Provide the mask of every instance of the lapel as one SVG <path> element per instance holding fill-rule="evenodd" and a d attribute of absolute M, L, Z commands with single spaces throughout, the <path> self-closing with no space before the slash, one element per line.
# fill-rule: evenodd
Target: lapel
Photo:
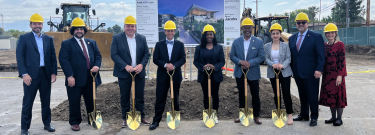
<path fill-rule="evenodd" d="M 88 59 L 90 59 L 90 63 L 94 61 L 94 55 L 95 57 L 94 52 L 92 46 L 92 42 L 89 42 L 86 38 L 84 39 L 87 46 L 88 53 L 90 58 Z"/>
<path fill-rule="evenodd" d="M 174 43 L 176 43 L 176 39 L 174 39 L 173 46 L 172 47 L 171 60 L 169 61 L 171 61 L 173 57 L 177 50 L 178 50 L 180 49 L 176 47 L 178 46 Z"/>
<path fill-rule="evenodd" d="M 139 57 L 141 54 L 140 52 L 142 52 L 141 48 L 142 44 L 142 40 L 140 39 L 138 34 L 136 33 L 135 33 L 136 47 L 136 53 L 137 51 L 136 56 L 136 62 L 138 58 L 143 59 Z"/>
<path fill-rule="evenodd" d="M 281 54 L 284 53 L 284 46 L 283 42 L 280 42 L 279 49 L 279 60 L 280 64 L 281 62 L 280 58 L 281 60 Z"/>
<path fill-rule="evenodd" d="M 126 38 L 125 32 L 123 32 L 120 37 L 121 38 L 124 45 L 126 51 L 129 56 L 130 58 L 131 56 L 129 49 L 129 46 L 127 40 L 127 36 Z"/>
<path fill-rule="evenodd" d="M 306 43 L 310 36 L 310 32 L 309 29 L 306 33 L 306 34 L 302 42 L 300 46 L 300 48 L 298 52 L 301 52 L 302 46 L 301 45 L 304 44 L 303 46 L 307 45 L 305 44 L 303 43 Z"/>
<path fill-rule="evenodd" d="M 72 36 L 71 41 L 73 46 L 75 46 L 75 48 L 79 50 L 78 53 L 79 51 L 81 55 L 85 58 L 85 57 L 81 48 L 77 40 L 73 37 Z"/>
<path fill-rule="evenodd" d="M 268 55 L 271 61 L 273 61 L 272 56 L 271 52 L 272 54 L 272 42 L 270 42 L 270 45 L 266 48 L 265 49 L 269 55 Z"/>
<path fill-rule="evenodd" d="M 216 54 L 219 54 L 218 50 L 219 52 L 219 45 L 213 45 L 213 49 L 214 53 L 212 61 L 213 61 L 214 64 Z"/>
<path fill-rule="evenodd" d="M 255 39 L 254 41 L 254 36 L 250 36 L 252 37 L 248 40 L 250 40 L 250 44 L 248 48 L 247 55 L 245 60 L 246 60 L 250 59 L 248 58 L 250 54 L 250 52 L 252 49 L 252 48 L 254 45 Z"/>
<path fill-rule="evenodd" d="M 37 51 L 39 54 L 39 52 L 36 42 L 33 32 L 30 32 L 31 43 L 32 43 L 34 47 Z"/>
<path fill-rule="evenodd" d="M 241 36 L 239 40 L 240 44 L 240 48 L 239 46 L 241 57 L 238 58 L 241 58 L 241 60 L 245 60 L 244 51 L 244 36 Z"/>
<path fill-rule="evenodd" d="M 47 42 L 44 34 L 42 36 L 43 44 L 43 48 L 44 58 L 45 58 L 48 47 L 49 43 L 47 46 Z"/>
<path fill-rule="evenodd" d="M 168 62 L 171 62 L 169 60 L 168 47 L 167 49 L 166 39 L 165 39 L 161 41 L 162 43 L 160 50 L 161 50 L 161 55 L 164 55 L 167 59 Z"/>

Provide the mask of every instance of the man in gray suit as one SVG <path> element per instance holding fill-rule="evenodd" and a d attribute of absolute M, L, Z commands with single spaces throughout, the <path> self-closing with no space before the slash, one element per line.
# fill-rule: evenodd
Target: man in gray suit
<path fill-rule="evenodd" d="M 134 17 L 128 15 L 124 22 L 124 33 L 117 34 L 113 36 L 113 40 L 111 46 L 111 57 L 115 64 L 114 66 L 113 75 L 114 76 L 118 77 L 118 83 L 120 87 L 121 100 L 122 116 L 123 121 L 122 126 L 123 128 L 127 127 L 126 118 L 126 114 L 130 109 L 130 95 L 132 83 L 132 77 L 130 73 L 134 74 L 134 71 L 137 75 L 135 77 L 135 106 L 136 110 L 141 112 L 141 125 L 149 125 L 150 123 L 145 119 L 144 106 L 144 98 L 145 74 L 145 66 L 146 66 L 150 56 L 145 36 L 135 33 L 136 25 L 136 21 Z"/>
<path fill-rule="evenodd" d="M 243 36 L 238 38 L 233 41 L 230 56 L 231 61 L 235 64 L 234 76 L 236 77 L 236 81 L 239 92 L 239 102 L 240 108 L 244 108 L 245 104 L 244 77 L 242 70 L 248 71 L 247 77 L 247 81 L 250 86 L 250 89 L 252 97 L 252 103 L 254 111 L 254 122 L 257 124 L 262 124 L 262 123 L 259 117 L 260 113 L 259 85 L 259 80 L 261 77 L 259 64 L 264 61 L 265 54 L 263 46 L 263 41 L 256 37 L 252 36 L 252 32 L 254 27 L 254 22 L 249 18 L 245 18 L 241 24 L 241 28 L 243 32 Z M 236 119 L 234 123 L 240 123 L 240 119 Z"/>

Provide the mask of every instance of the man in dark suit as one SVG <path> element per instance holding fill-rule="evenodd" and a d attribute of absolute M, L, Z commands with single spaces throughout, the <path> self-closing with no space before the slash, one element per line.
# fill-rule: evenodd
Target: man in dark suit
<path fill-rule="evenodd" d="M 129 16 L 125 18 L 124 33 L 117 34 L 113 36 L 111 47 L 111 57 L 115 64 L 114 66 L 113 75 L 114 76 L 118 77 L 118 83 L 120 87 L 121 98 L 122 118 L 123 119 L 122 126 L 123 128 L 127 127 L 126 117 L 126 113 L 130 111 L 130 101 L 132 81 L 132 76 L 129 74 L 134 72 L 138 75 L 135 76 L 135 106 L 136 110 L 141 112 L 141 125 L 149 125 L 150 123 L 145 119 L 144 106 L 144 98 L 145 74 L 145 66 L 146 66 L 150 56 L 145 36 L 135 33 L 136 27 L 136 22 L 135 17 Z"/>
<path fill-rule="evenodd" d="M 32 109 L 33 105 L 38 89 L 39 89 L 41 103 L 42 105 L 42 118 L 44 126 L 44 129 L 54 133 L 55 129 L 51 125 L 51 112 L 50 105 L 51 87 L 51 83 L 54 83 L 56 81 L 57 69 L 57 63 L 53 39 L 49 36 L 41 33 L 43 26 L 43 17 L 36 13 L 30 17 L 30 25 L 32 32 L 25 34 L 21 35 L 18 42 L 16 50 L 16 56 L 19 74 L 19 75 L 23 80 L 24 93 L 21 117 L 21 134 L 25 135 L 29 134 L 28 130 L 30 127 L 32 116 Z"/>
<path fill-rule="evenodd" d="M 295 121 L 303 121 L 301 120 L 309 121 L 309 106 L 311 111 L 311 116 L 310 126 L 316 126 L 318 117 L 318 104 L 319 84 L 321 73 L 323 70 L 325 59 L 325 52 L 324 43 L 323 39 L 321 35 L 315 32 L 311 31 L 307 29 L 309 20 L 307 14 L 300 12 L 296 17 L 296 24 L 299 31 L 298 33 L 292 35 L 289 39 L 289 44 L 291 51 L 292 59 L 291 66 L 293 71 L 293 75 L 298 88 L 301 105 L 301 112 L 298 117 L 293 119 Z"/>
<path fill-rule="evenodd" d="M 156 97 L 155 108 L 155 114 L 152 125 L 150 125 L 149 129 L 152 130 L 156 129 L 159 125 L 160 120 L 161 121 L 164 110 L 169 88 L 170 88 L 170 77 L 167 72 L 172 74 L 174 69 L 175 72 L 172 78 L 173 82 L 174 102 L 174 109 L 179 112 L 179 93 L 180 85 L 183 79 L 182 76 L 181 67 L 186 63 L 186 57 L 184 49 L 184 44 L 174 38 L 176 26 L 173 21 L 170 20 L 165 23 L 164 27 L 166 36 L 166 39 L 156 43 L 153 58 L 153 62 L 158 66 L 157 73 Z"/>
<path fill-rule="evenodd" d="M 66 77 L 65 84 L 67 91 L 68 98 L 69 102 L 69 123 L 73 131 L 79 131 L 80 129 L 79 125 L 82 120 L 81 115 L 81 111 L 80 106 L 81 96 L 83 96 L 85 102 L 86 108 L 86 112 L 89 113 L 93 112 L 93 78 L 91 75 L 91 71 L 93 75 L 97 74 L 96 79 L 96 86 L 99 86 L 101 84 L 101 80 L 99 72 L 99 69 L 101 65 L 102 58 L 95 40 L 84 38 L 84 36 L 87 32 L 86 26 L 84 22 L 81 18 L 75 18 L 72 22 L 70 30 L 70 34 L 74 36 L 73 37 L 62 42 L 61 47 L 59 54 L 59 61 L 62 69 Z"/>

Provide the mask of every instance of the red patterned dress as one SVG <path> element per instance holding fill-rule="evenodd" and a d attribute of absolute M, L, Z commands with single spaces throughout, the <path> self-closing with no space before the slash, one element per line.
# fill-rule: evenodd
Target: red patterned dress
<path fill-rule="evenodd" d="M 322 105 L 329 107 L 344 108 L 347 106 L 346 88 L 345 81 L 345 76 L 347 76 L 345 57 L 345 50 L 343 42 L 338 41 L 338 42 L 332 45 L 327 45 L 327 43 L 325 43 L 325 65 L 323 71 L 323 76 L 321 88 L 319 104 Z M 336 86 L 336 80 L 339 75 L 343 76 L 342 77 L 342 83 L 338 86 Z"/>

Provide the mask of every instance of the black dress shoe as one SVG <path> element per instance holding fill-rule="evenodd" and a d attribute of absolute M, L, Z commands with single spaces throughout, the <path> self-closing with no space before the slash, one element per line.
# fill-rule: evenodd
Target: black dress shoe
<path fill-rule="evenodd" d="M 159 123 L 158 122 L 154 122 L 150 125 L 149 130 L 155 130 L 159 125 Z"/>
<path fill-rule="evenodd" d="M 337 120 L 332 118 L 328 120 L 325 120 L 325 123 L 328 124 L 332 123 L 336 121 Z"/>
<path fill-rule="evenodd" d="M 29 130 L 21 130 L 21 135 L 30 135 L 28 131 Z"/>
<path fill-rule="evenodd" d="M 55 128 L 51 125 L 47 126 L 44 126 L 44 129 L 50 132 L 55 132 Z"/>
<path fill-rule="evenodd" d="M 309 121 L 309 120 L 308 116 L 307 118 L 305 118 L 300 115 L 299 115 L 295 118 L 293 118 L 293 121 L 300 121 L 304 120 L 305 121 Z"/>
<path fill-rule="evenodd" d="M 341 126 L 343 123 L 343 121 L 338 119 L 337 121 L 333 123 L 333 126 Z M 339 121 L 341 123 L 336 123 Z"/>
<path fill-rule="evenodd" d="M 310 124 L 310 126 L 316 126 L 317 124 L 317 119 L 311 119 Z"/>

